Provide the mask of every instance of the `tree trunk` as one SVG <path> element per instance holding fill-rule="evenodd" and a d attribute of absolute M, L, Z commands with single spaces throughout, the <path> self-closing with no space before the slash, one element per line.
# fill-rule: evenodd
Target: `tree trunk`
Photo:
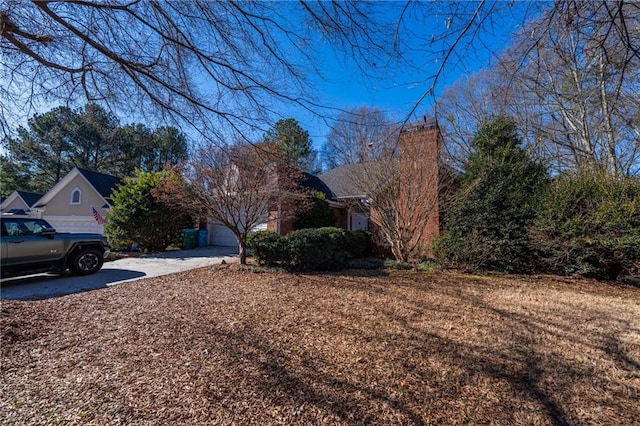
<path fill-rule="evenodd" d="M 614 135 L 611 113 L 608 100 L 605 80 L 606 76 L 604 53 L 602 51 L 599 56 L 599 81 L 601 99 L 600 106 L 603 119 L 603 131 L 605 132 L 606 142 L 606 166 L 611 174 L 617 177 L 618 171 L 617 162 L 616 143 Z"/>
<path fill-rule="evenodd" d="M 396 261 L 404 263 L 408 262 L 409 258 L 404 247 L 403 241 L 401 239 L 397 239 L 397 240 L 391 243 L 391 250 L 396 260 Z"/>
<path fill-rule="evenodd" d="M 239 241 L 239 256 L 240 264 L 242 265 L 246 265 L 247 256 L 246 251 L 246 240 L 244 241 L 240 240 L 242 241 Z"/>

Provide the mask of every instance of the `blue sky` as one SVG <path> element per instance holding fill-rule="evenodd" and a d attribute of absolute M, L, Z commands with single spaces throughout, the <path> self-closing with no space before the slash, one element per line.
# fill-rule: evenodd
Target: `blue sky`
<path fill-rule="evenodd" d="M 324 110 L 324 119 L 304 110 L 300 105 L 276 103 L 274 107 L 282 118 L 293 117 L 309 132 L 316 148 L 320 150 L 330 129 L 332 115 L 337 115 L 340 109 L 348 109 L 364 105 L 383 109 L 392 118 L 401 121 L 416 109 L 411 119 L 418 119 L 423 115 L 431 113 L 434 101 L 445 88 L 461 78 L 491 64 L 523 21 L 523 16 L 529 8 L 545 4 L 534 2 L 468 2 L 432 1 L 416 2 L 398 1 L 359 3 L 375 8 L 376 18 L 393 25 L 404 10 L 399 33 L 405 62 L 399 63 L 380 57 L 375 68 L 364 74 L 349 53 L 334 52 L 321 38 L 310 42 L 316 47 L 313 59 L 319 59 L 317 65 L 323 73 L 323 79 L 310 71 L 307 75 L 318 104 L 333 108 Z M 447 51 L 456 40 L 459 33 L 467 25 L 480 3 L 483 11 L 472 21 L 482 23 L 482 31 L 471 30 L 459 42 L 440 74 L 433 94 L 425 98 L 420 105 L 415 106 L 434 82 L 434 76 L 442 65 Z M 43 112 L 62 104 L 47 97 L 35 103 L 33 111 L 11 111 L 20 120 L 9 124 L 26 124 L 26 118 L 36 112 Z M 278 9 L 278 17 L 286 21 L 283 26 L 294 31 L 305 32 L 306 22 L 294 20 L 304 14 L 289 14 L 289 8 L 274 2 Z M 138 120 L 152 127 L 158 124 L 148 121 L 154 117 L 121 113 L 115 110 L 123 124 Z M 181 129 L 196 142 L 202 136 L 188 126 Z M 85 105 L 82 98 L 73 108 Z M 257 130 L 250 138 L 260 138 Z M 300 3 L 287 3 L 294 8 Z"/>
<path fill-rule="evenodd" d="M 376 76 L 364 76 L 353 61 L 345 60 L 328 49 L 323 52 L 325 79 L 313 78 L 323 102 L 345 109 L 362 105 L 377 107 L 387 112 L 392 117 L 402 120 L 416 107 L 416 103 L 431 86 L 434 81 L 433 77 L 441 65 L 447 48 L 454 40 L 455 30 L 465 23 L 466 14 L 453 21 L 447 9 L 451 5 L 447 2 L 432 2 L 428 5 L 433 13 L 428 16 L 413 14 L 403 16 L 407 31 L 416 36 L 413 40 L 408 40 L 408 59 L 416 66 L 396 68 L 381 66 Z M 500 53 L 509 43 L 513 33 L 521 27 L 524 17 L 533 13 L 531 9 L 541 5 L 541 3 L 520 2 L 498 2 L 497 7 L 501 9 L 493 11 L 491 15 L 496 21 L 487 25 L 482 33 L 470 33 L 459 42 L 454 54 L 450 56 L 435 86 L 434 96 L 427 96 L 415 110 L 412 120 L 432 112 L 434 101 L 446 87 L 457 80 L 492 64 Z M 289 113 L 309 131 L 317 150 L 322 146 L 329 129 L 323 121 L 299 110 L 294 110 Z M 456 4 L 468 11 L 473 11 L 478 4 L 476 1 Z M 397 14 L 399 2 L 386 3 L 390 14 Z M 448 37 L 440 40 L 440 35 L 448 33 Z"/>

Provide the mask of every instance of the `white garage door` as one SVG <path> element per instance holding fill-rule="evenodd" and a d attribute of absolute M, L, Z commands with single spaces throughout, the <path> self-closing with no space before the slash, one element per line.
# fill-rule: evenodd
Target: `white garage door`
<path fill-rule="evenodd" d="M 209 224 L 208 228 L 209 234 L 209 242 L 211 245 L 222 246 L 230 246 L 237 247 L 238 244 L 234 235 L 228 228 L 222 225 L 218 224 Z"/>
<path fill-rule="evenodd" d="M 88 233 L 97 233 L 104 234 L 104 225 L 98 225 L 93 216 L 51 216 L 43 215 L 43 218 L 48 222 L 59 232 Z"/>

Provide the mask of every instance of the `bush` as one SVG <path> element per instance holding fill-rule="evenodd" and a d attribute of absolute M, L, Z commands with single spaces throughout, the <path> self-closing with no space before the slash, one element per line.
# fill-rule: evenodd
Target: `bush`
<path fill-rule="evenodd" d="M 384 260 L 376 258 L 356 258 L 348 261 L 348 268 L 352 269 L 373 270 L 382 269 L 384 266 Z"/>
<path fill-rule="evenodd" d="M 440 266 L 438 263 L 431 260 L 426 260 L 417 264 L 416 267 L 417 270 L 423 272 L 430 272 L 440 270 Z"/>
<path fill-rule="evenodd" d="M 532 240 L 536 250 L 540 268 L 547 272 L 566 274 L 574 273 L 589 276 L 615 278 L 620 275 L 632 275 L 640 273 L 640 179 L 636 177 L 617 178 L 603 173 L 590 171 L 582 171 L 576 175 L 557 177 L 545 195 L 532 230 Z"/>
<path fill-rule="evenodd" d="M 373 250 L 372 237 L 371 232 L 360 230 L 358 231 L 346 231 L 346 249 L 351 258 L 362 258 L 370 256 Z"/>
<path fill-rule="evenodd" d="M 461 188 L 449 213 L 444 234 L 435 242 L 434 253 L 439 262 L 467 270 L 482 269 L 492 269 L 507 272 L 521 271 L 527 268 L 530 260 L 529 228 L 534 218 L 538 195 L 548 182 L 544 167 L 533 161 L 521 147 L 516 127 L 511 119 L 499 118 L 480 129 L 472 143 L 473 153 L 469 156 L 461 182 Z"/>
<path fill-rule="evenodd" d="M 410 270 L 414 269 L 414 265 L 410 263 L 390 259 L 384 261 L 384 267 L 389 269 L 402 270 Z"/>
<path fill-rule="evenodd" d="M 305 229 L 296 230 L 286 235 L 285 238 L 288 249 L 291 256 L 291 266 L 303 269 L 312 270 L 338 270 L 346 267 L 351 257 L 347 250 L 347 240 L 346 231 L 340 228 L 326 227 L 325 228 Z"/>
<path fill-rule="evenodd" d="M 258 231 L 249 234 L 247 238 L 247 248 L 252 251 L 252 254 L 255 260 L 261 265 L 274 266 L 280 264 L 288 264 L 289 258 L 287 248 L 283 237 L 272 231 Z"/>
<path fill-rule="evenodd" d="M 176 179 L 176 176 L 167 171 L 155 172 L 146 172 L 137 170 L 134 178 L 125 178 L 124 184 L 118 186 L 111 195 L 113 206 L 104 230 L 113 249 L 123 249 L 130 246 L 132 242 L 137 242 L 143 247 L 152 251 L 161 251 L 171 244 L 179 244 L 182 239 L 181 234 L 182 229 L 193 227 L 194 221 L 189 211 L 165 202 L 154 195 L 158 188 L 171 179 Z"/>
<path fill-rule="evenodd" d="M 274 232 L 268 231 L 260 231 L 250 234 L 246 245 L 252 252 L 259 264 L 273 266 L 277 265 L 293 267 L 306 270 L 337 270 L 347 267 L 351 259 L 367 255 L 371 250 L 371 242 L 370 233 L 363 231 L 346 231 L 342 229 L 331 227 L 323 228 L 310 228 L 294 231 L 283 237 Z"/>
<path fill-rule="evenodd" d="M 296 219 L 295 226 L 298 229 L 332 227 L 336 224 L 336 217 L 334 211 L 330 206 L 324 193 L 315 191 L 311 195 L 311 203 L 309 207 L 306 211 L 300 213 Z"/>

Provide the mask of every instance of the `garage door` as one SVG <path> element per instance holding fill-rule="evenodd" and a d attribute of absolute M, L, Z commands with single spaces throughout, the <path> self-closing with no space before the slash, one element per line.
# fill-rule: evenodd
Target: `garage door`
<path fill-rule="evenodd" d="M 104 225 L 98 225 L 93 216 L 53 216 L 43 215 L 43 218 L 55 228 L 57 232 L 89 233 L 97 233 L 104 234 Z"/>
<path fill-rule="evenodd" d="M 222 246 L 230 246 L 237 247 L 238 244 L 234 235 L 231 230 L 224 226 L 219 224 L 209 224 L 208 228 L 209 234 L 209 242 L 211 245 Z"/>

